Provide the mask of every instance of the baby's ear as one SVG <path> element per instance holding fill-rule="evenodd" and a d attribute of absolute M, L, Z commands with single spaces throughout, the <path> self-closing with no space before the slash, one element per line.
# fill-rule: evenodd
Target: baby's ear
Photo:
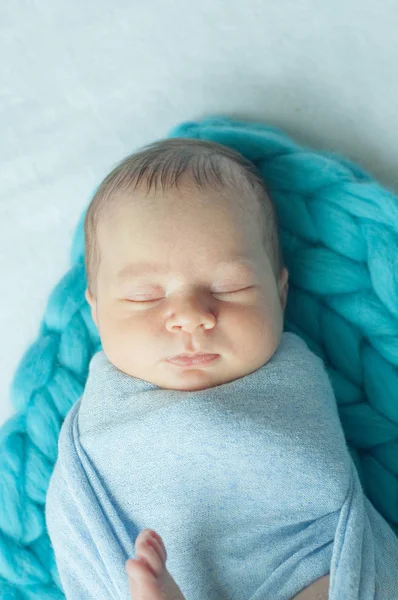
<path fill-rule="evenodd" d="M 284 267 L 281 272 L 278 285 L 280 298 L 283 311 L 285 309 L 287 301 L 288 287 L 288 277 L 289 275 L 287 269 Z"/>
<path fill-rule="evenodd" d="M 85 292 L 85 297 L 87 301 L 91 308 L 91 314 L 94 322 L 98 329 L 98 325 L 96 313 L 96 300 L 91 293 L 88 288 L 87 288 Z"/>

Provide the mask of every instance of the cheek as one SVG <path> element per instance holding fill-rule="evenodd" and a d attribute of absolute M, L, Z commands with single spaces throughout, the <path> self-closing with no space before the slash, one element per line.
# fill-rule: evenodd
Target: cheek
<path fill-rule="evenodd" d="M 130 355 L 136 353 L 136 360 L 139 360 L 139 354 L 152 343 L 156 343 L 156 339 L 165 338 L 167 331 L 162 329 L 161 320 L 155 316 L 154 312 L 146 312 L 142 311 L 134 313 L 127 311 L 117 317 L 118 318 L 109 319 L 106 328 L 103 333 L 110 343 L 129 350 Z"/>
<path fill-rule="evenodd" d="M 234 310 L 225 315 L 225 319 L 220 322 L 221 332 L 225 333 L 231 344 L 240 355 L 252 356 L 274 347 L 278 342 L 280 335 L 281 322 L 279 313 L 275 307 L 259 303 L 256 307 Z"/>
<path fill-rule="evenodd" d="M 148 330 L 148 325 L 144 325 L 142 321 L 123 318 L 119 319 L 110 319 L 102 323 L 101 336 L 101 341 L 103 349 L 109 360 L 118 368 L 122 371 L 130 374 L 139 376 L 136 370 L 144 363 L 148 361 L 148 355 L 150 354 L 151 346 L 149 342 L 152 338 Z"/>
<path fill-rule="evenodd" d="M 234 336 L 242 340 L 253 340 L 263 337 L 265 333 L 271 329 L 275 320 L 272 310 L 266 306 L 260 305 L 249 307 L 230 307 L 220 312 L 219 319 L 219 324 L 220 330 L 228 335 Z"/>
<path fill-rule="evenodd" d="M 281 335 L 281 324 L 278 316 L 273 315 L 271 311 L 259 310 L 252 313 L 246 321 L 241 320 L 239 333 L 235 334 L 233 341 L 234 355 L 238 357 L 243 363 L 252 365 L 252 367 L 257 368 L 267 363 L 273 355 L 279 344 Z"/>

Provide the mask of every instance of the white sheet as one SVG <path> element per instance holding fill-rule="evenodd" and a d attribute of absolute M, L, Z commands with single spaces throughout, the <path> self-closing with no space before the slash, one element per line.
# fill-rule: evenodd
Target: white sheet
<path fill-rule="evenodd" d="M 396 117 L 398 90 L 396 67 L 398 60 L 397 13 L 395 0 L 337 0 L 333 3 L 305 0 L 276 2 L 269 0 L 202 0 L 198 2 L 151 0 L 69 0 L 8 0 L 0 8 L 0 329 L 3 341 L 0 352 L 0 425 L 14 413 L 9 397 L 10 380 L 26 348 L 36 339 L 49 294 L 68 269 L 72 234 L 95 186 L 119 160 L 142 145 L 166 135 L 174 125 L 184 120 L 220 113 L 247 119 L 264 120 L 292 134 L 298 141 L 319 148 L 330 148 L 359 162 L 384 184 L 398 191 L 398 121 Z"/>

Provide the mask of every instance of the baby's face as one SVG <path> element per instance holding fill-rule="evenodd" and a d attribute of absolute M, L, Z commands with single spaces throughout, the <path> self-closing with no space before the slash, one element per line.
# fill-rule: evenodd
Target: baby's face
<path fill-rule="evenodd" d="M 199 390 L 227 383 L 253 372 L 268 362 L 277 349 L 283 330 L 283 313 L 287 292 L 287 271 L 283 271 L 277 283 L 267 256 L 262 247 L 260 232 L 251 215 L 246 215 L 235 199 L 222 197 L 218 191 L 200 192 L 192 187 L 182 191 L 172 190 L 165 196 L 159 194 L 132 200 L 131 204 L 117 207 L 100 227 L 97 236 L 101 254 L 101 262 L 98 273 L 96 299 L 86 293 L 101 340 L 103 350 L 110 362 L 123 372 L 152 383 L 164 389 Z M 173 365 L 167 359 L 176 355 L 191 352 L 218 354 L 216 359 L 206 364 L 184 367 Z M 153 263 L 158 270 L 147 266 L 143 263 Z"/>

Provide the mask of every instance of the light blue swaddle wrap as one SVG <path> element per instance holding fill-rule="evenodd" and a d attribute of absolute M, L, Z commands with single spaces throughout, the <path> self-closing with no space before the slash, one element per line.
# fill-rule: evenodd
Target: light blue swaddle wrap
<path fill-rule="evenodd" d="M 323 363 L 296 334 L 285 332 L 273 357 L 265 366 L 235 381 L 200 391 L 167 390 L 117 370 L 102 351 L 92 357 L 84 394 L 67 415 L 59 436 L 58 457 L 49 485 L 46 504 L 46 521 L 66 599 L 130 599 L 124 561 L 135 557 L 134 542 L 139 532 L 147 526 L 162 535 L 168 554 L 167 567 L 188 600 L 289 600 L 320 577 L 330 572 L 329 600 L 396 600 L 398 596 L 398 538 L 364 494 L 341 427 L 334 395 Z"/>

